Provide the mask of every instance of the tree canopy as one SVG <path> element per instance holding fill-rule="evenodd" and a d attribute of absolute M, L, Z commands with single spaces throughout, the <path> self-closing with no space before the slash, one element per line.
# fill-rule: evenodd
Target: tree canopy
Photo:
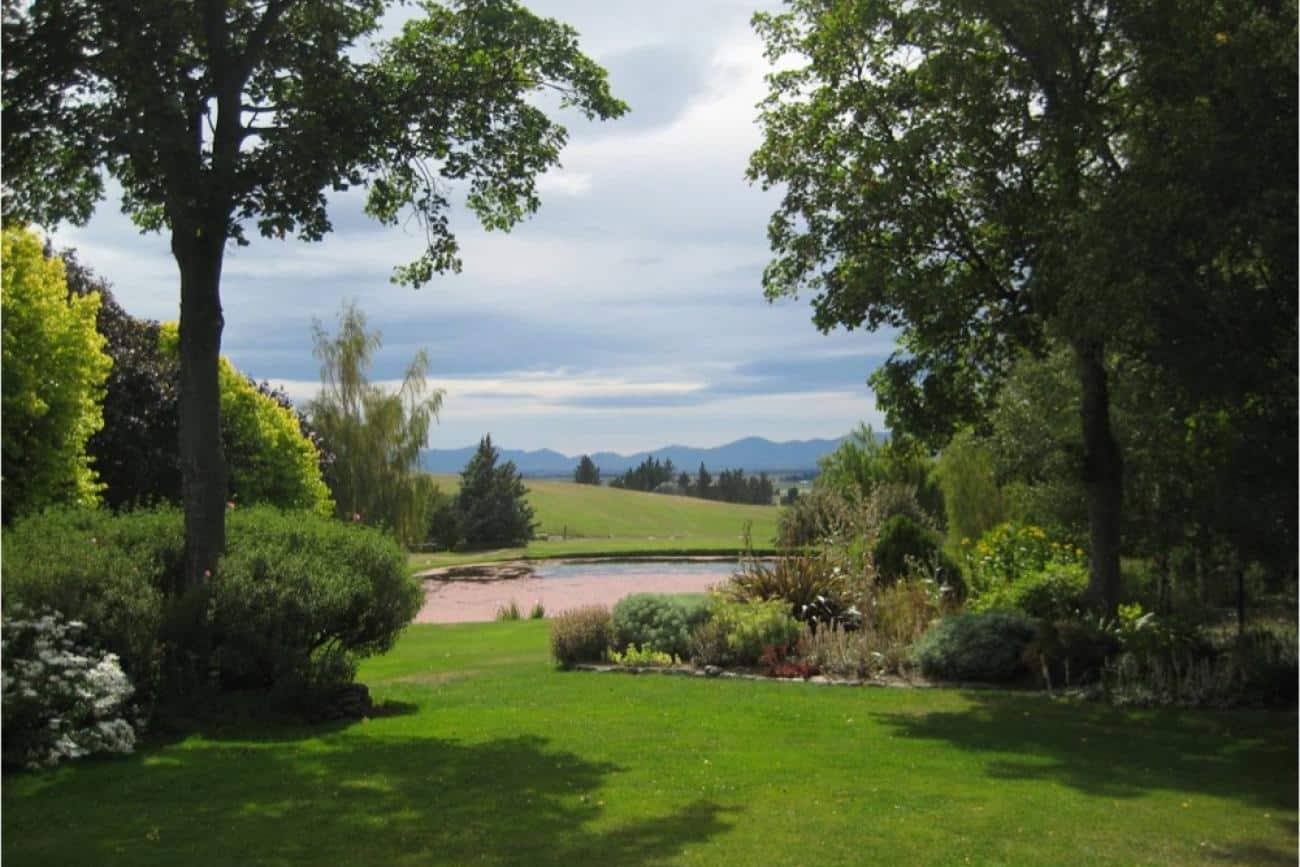
<path fill-rule="evenodd" d="M 4 6 L 3 172 L 5 221 L 84 222 L 103 193 L 106 174 L 119 182 L 126 211 L 144 229 L 168 231 L 180 275 L 180 426 L 189 584 L 200 585 L 223 549 L 227 482 L 219 435 L 218 361 L 224 322 L 219 288 L 227 242 L 247 243 L 251 229 L 267 237 L 318 240 L 331 230 L 326 193 L 364 186 L 366 213 L 391 226 L 410 212 L 425 231 L 427 245 L 416 261 L 397 268 L 395 279 L 417 286 L 460 264 L 448 212 L 458 183 L 467 206 L 488 229 L 508 229 L 539 206 L 536 178 L 556 163 L 567 132 L 533 103 L 532 95 L 545 88 L 560 91 L 562 104 L 592 118 L 615 118 L 627 108 L 608 91 L 604 71 L 579 51 L 573 28 L 534 15 L 513 0 L 425 2 L 391 39 L 377 38 L 388 0 L 144 0 L 37 0 Z"/>
<path fill-rule="evenodd" d="M 1110 381 L 1116 352 L 1136 353 L 1159 363 L 1187 355 L 1188 339 L 1223 313 L 1239 333 L 1270 332 L 1269 346 L 1294 340 L 1294 313 L 1272 328 L 1254 313 L 1268 306 L 1294 312 L 1295 167 L 1295 3 L 1262 5 L 1233 0 L 1200 0 L 1189 5 L 1072 0 L 1065 3 L 947 0 L 895 3 L 794 0 L 784 13 L 755 16 L 770 59 L 781 62 L 762 110 L 764 142 L 751 159 L 750 178 L 784 190 L 768 231 L 775 257 L 763 275 L 769 297 L 811 290 L 818 327 L 897 327 L 901 346 L 871 379 L 890 426 L 941 446 L 961 425 L 984 417 L 1011 365 L 1023 354 L 1040 355 L 1054 338 L 1067 346 L 1079 385 L 1080 478 L 1088 492 L 1093 602 L 1112 609 L 1117 598 L 1123 462 L 1110 422 Z M 1231 361 L 1224 367 L 1260 376 L 1280 358 Z"/>

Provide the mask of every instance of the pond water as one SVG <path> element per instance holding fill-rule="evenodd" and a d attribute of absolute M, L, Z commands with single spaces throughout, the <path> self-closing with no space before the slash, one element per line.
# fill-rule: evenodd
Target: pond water
<path fill-rule="evenodd" d="M 626 595 L 637 592 L 702 592 L 725 581 L 737 568 L 737 560 L 682 560 L 678 561 L 623 561 L 545 562 L 536 564 L 530 576 L 499 580 L 481 578 L 427 581 L 425 604 L 415 620 L 420 623 L 449 623 L 493 620 L 498 608 L 514 600 L 525 618 L 535 603 L 541 602 L 548 616 L 579 605 L 600 604 L 611 606 Z"/>

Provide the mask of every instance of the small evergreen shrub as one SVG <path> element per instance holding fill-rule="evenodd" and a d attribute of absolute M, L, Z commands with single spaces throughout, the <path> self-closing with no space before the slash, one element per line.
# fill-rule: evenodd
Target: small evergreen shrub
<path fill-rule="evenodd" d="M 871 551 L 877 574 L 877 582 L 882 585 L 891 584 L 908 575 L 916 563 L 926 563 L 943 557 L 935 533 L 905 514 L 895 514 L 885 522 Z M 956 572 L 955 568 L 948 571 Z"/>
<path fill-rule="evenodd" d="M 1026 673 L 1023 657 L 1026 648 L 1036 635 L 1034 622 L 1019 611 L 1000 610 L 985 612 L 966 612 L 942 619 L 924 635 L 914 648 L 913 656 L 925 676 L 944 679 L 995 682 L 1015 681 Z"/>
<path fill-rule="evenodd" d="M 614 641 L 610 610 L 601 605 L 588 605 L 564 611 L 555 616 L 551 621 L 550 638 L 551 654 L 561 668 L 567 668 L 579 663 L 592 663 L 602 661 Z"/>
<path fill-rule="evenodd" d="M 390 535 L 364 525 L 335 521 L 307 512 L 282 512 L 268 506 L 233 512 L 228 522 L 228 549 L 209 585 L 215 663 L 226 686 L 267 687 L 285 679 L 300 678 L 320 653 L 341 653 L 355 659 L 389 650 L 401 630 L 414 618 L 424 600 L 421 585 L 407 573 L 404 553 Z"/>
<path fill-rule="evenodd" d="M 686 607 L 680 600 L 668 594 L 637 593 L 625 597 L 614 606 L 612 616 L 615 649 L 622 651 L 630 646 L 669 654 L 674 657 L 683 658 L 687 655 L 690 632 Z"/>
<path fill-rule="evenodd" d="M 84 641 L 85 625 L 53 612 L 31 617 L 19 606 L 11 606 L 12 616 L 4 617 L 0 653 L 3 658 L 3 764 L 33 769 L 96 753 L 132 753 L 135 743 L 135 731 L 130 721 L 127 703 L 134 690 L 115 655 L 94 648 Z"/>
<path fill-rule="evenodd" d="M 971 600 L 970 608 L 975 611 L 985 611 L 1001 608 L 1018 609 L 1036 618 L 1058 620 L 1073 617 L 1085 608 L 1085 597 L 1089 579 L 1087 567 L 1081 563 L 1050 562 L 1041 569 L 1026 574 L 1008 583 L 994 585 Z"/>

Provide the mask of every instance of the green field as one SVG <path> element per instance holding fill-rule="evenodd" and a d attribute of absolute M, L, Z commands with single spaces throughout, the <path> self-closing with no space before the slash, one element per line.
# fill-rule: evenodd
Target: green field
<path fill-rule="evenodd" d="M 560 480 L 527 480 L 528 499 L 535 511 L 540 538 L 523 548 L 450 554 L 446 553 L 413 555 L 412 564 L 425 567 L 515 559 L 604 554 L 655 554 L 734 553 L 740 549 L 745 522 L 751 523 L 753 543 L 757 550 L 769 550 L 775 537 L 779 507 L 731 504 L 686 497 L 621 490 L 600 486 L 582 485 Z M 460 478 L 454 475 L 433 476 L 444 492 L 455 492 Z"/>
<path fill-rule="evenodd" d="M 122 759 L 82 761 L 45 773 L 8 775 L 3 785 L 3 860 L 6 865 L 575 865 L 947 865 L 960 864 L 1163 865 L 1294 864 L 1296 860 L 1296 715 L 1276 712 L 1142 712 L 1054 702 L 1040 695 L 999 692 L 821 687 L 800 684 L 558 672 L 547 662 L 545 622 L 412 627 L 393 652 L 361 668 L 384 712 L 367 721 L 312 727 L 230 723 Z"/>

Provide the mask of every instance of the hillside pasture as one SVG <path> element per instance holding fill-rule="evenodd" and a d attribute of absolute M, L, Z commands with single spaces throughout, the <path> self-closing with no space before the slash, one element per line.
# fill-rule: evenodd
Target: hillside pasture
<path fill-rule="evenodd" d="M 412 565 L 423 568 L 478 562 L 607 554 L 627 556 L 644 555 L 734 555 L 742 549 L 744 528 L 749 524 L 755 550 L 771 550 L 775 540 L 779 507 L 733 504 L 680 496 L 621 490 L 603 486 L 581 485 L 561 480 L 530 480 L 525 480 L 538 525 L 538 538 L 525 547 L 472 552 L 413 554 Z M 459 476 L 437 475 L 433 477 L 444 492 L 454 494 L 458 488 Z"/>

